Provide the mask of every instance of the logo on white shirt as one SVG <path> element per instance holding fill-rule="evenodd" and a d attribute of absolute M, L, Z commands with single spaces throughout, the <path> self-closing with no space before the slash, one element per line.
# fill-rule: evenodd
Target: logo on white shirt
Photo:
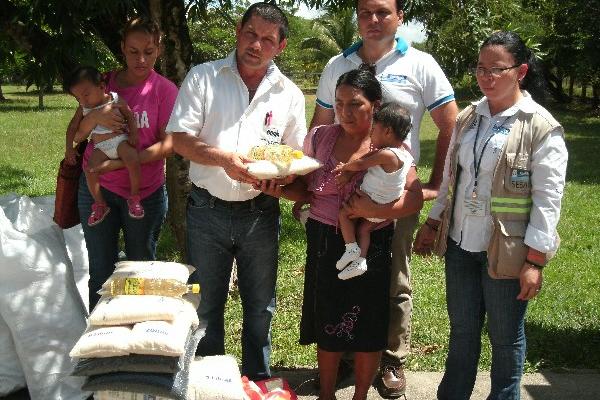
<path fill-rule="evenodd" d="M 382 74 L 380 77 L 380 81 L 385 82 L 403 83 L 407 81 L 407 77 L 406 75 L 392 74 Z"/>

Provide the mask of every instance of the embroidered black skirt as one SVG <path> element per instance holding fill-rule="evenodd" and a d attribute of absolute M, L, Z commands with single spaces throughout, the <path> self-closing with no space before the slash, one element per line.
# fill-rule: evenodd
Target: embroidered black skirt
<path fill-rule="evenodd" d="M 347 351 L 358 352 L 371 352 L 384 350 L 387 346 L 387 338 L 389 318 L 389 291 L 390 283 L 392 224 L 371 233 L 371 241 L 367 257 L 368 271 L 362 275 L 346 280 L 339 279 L 335 265 L 345 249 L 340 229 L 309 218 L 306 225 L 307 243 L 307 252 L 300 336 L 300 344 L 316 343 L 323 350 L 335 352 Z"/>

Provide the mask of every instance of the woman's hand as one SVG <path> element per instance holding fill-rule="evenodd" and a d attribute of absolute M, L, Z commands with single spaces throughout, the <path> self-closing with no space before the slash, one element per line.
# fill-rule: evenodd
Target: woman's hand
<path fill-rule="evenodd" d="M 77 157 L 79 156 L 75 148 L 67 146 L 65 153 L 65 159 L 67 164 L 70 165 L 75 165 L 77 161 Z"/>
<path fill-rule="evenodd" d="M 253 185 L 254 189 L 259 190 L 264 193 L 268 195 L 276 198 L 280 198 L 282 193 L 282 185 L 278 182 L 280 180 L 272 179 L 270 180 L 261 180 L 257 182 L 257 183 Z"/>
<path fill-rule="evenodd" d="M 543 277 L 542 270 L 538 268 L 533 266 L 526 261 L 521 269 L 519 280 L 520 278 L 520 286 L 521 290 L 517 298 L 518 300 L 522 300 L 524 301 L 533 299 L 539 292 L 542 287 Z"/>
<path fill-rule="evenodd" d="M 354 174 L 350 171 L 342 171 L 335 177 L 336 181 L 336 187 L 340 190 L 348 183 L 350 182 Z"/>
<path fill-rule="evenodd" d="M 291 183 L 296 179 L 296 175 L 293 174 L 285 177 L 267 180 L 261 180 L 253 185 L 254 189 L 259 190 L 264 193 L 273 197 L 280 198 L 282 194 L 283 187 Z"/>
<path fill-rule="evenodd" d="M 101 125 L 106 127 L 115 133 L 121 133 L 125 132 L 127 125 L 125 118 L 122 114 L 114 112 L 114 109 L 119 109 L 122 107 L 118 104 L 113 104 L 109 104 L 99 109 L 92 110 L 85 118 L 86 119 L 90 118 L 93 121 L 94 125 Z"/>
<path fill-rule="evenodd" d="M 429 218 L 426 223 L 422 225 L 418 231 L 415 239 L 413 245 L 413 252 L 422 256 L 427 256 L 431 255 L 434 247 L 435 239 L 437 231 L 433 228 L 439 229 L 440 222 Z"/>
<path fill-rule="evenodd" d="M 343 208 L 347 211 L 349 217 L 353 219 L 356 218 L 370 218 L 374 216 L 372 211 L 380 205 L 375 203 L 369 196 L 359 189 L 356 189 L 350 198 L 343 204 Z"/>

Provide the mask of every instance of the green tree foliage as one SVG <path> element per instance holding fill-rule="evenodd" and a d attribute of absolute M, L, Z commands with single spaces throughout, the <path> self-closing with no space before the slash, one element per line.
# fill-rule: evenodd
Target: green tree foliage
<path fill-rule="evenodd" d="M 346 8 L 340 9 L 333 7 L 327 7 L 325 14 L 313 21 L 310 36 L 304 38 L 301 42 L 301 47 L 305 52 L 307 59 L 312 59 L 314 64 L 314 68 L 322 70 L 328 60 L 353 44 L 358 38 L 358 34 L 356 26 L 356 13 L 354 8 Z"/>
<path fill-rule="evenodd" d="M 426 47 L 438 61 L 446 73 L 455 82 L 461 80 L 471 66 L 476 63 L 479 47 L 482 41 L 494 31 L 511 29 L 517 31 L 535 47 L 544 33 L 539 15 L 531 13 L 524 9 L 520 0 L 484 0 L 460 1 L 425 0 L 414 3 L 411 16 L 416 20 L 422 22 L 426 29 L 427 39 Z"/>
<path fill-rule="evenodd" d="M 232 11 L 225 9 L 216 8 L 206 11 L 206 16 L 202 18 L 196 18 L 188 20 L 188 25 L 193 47 L 192 63 L 197 64 L 211 60 L 223 58 L 235 47 L 235 30 L 237 18 Z"/>
<path fill-rule="evenodd" d="M 591 85 L 593 89 L 593 106 L 598 108 L 600 101 L 600 23 L 600 3 L 578 0 L 553 1 L 539 0 L 532 3 L 541 17 L 546 28 L 546 34 L 543 40 L 542 46 L 548 54 L 545 60 L 552 92 L 555 98 L 566 101 L 567 96 L 562 89 L 564 78 L 569 77 L 571 81 L 576 80 L 583 86 Z"/>
<path fill-rule="evenodd" d="M 101 68 L 108 64 L 114 64 L 114 58 L 102 42 L 89 33 L 90 29 L 86 25 L 86 16 L 92 17 L 100 8 L 100 1 L 74 1 L 66 2 L 58 0 L 23 0 L 19 1 L 3 1 L 0 5 L 0 27 L 2 27 L 4 47 L 12 47 L 18 54 L 22 54 L 20 72 L 28 87 L 34 85 L 38 88 L 40 109 L 43 107 L 43 92 L 51 88 L 55 81 L 74 68 L 78 63 L 95 65 Z M 10 63 L 14 60 L 4 57 L 0 62 Z"/>

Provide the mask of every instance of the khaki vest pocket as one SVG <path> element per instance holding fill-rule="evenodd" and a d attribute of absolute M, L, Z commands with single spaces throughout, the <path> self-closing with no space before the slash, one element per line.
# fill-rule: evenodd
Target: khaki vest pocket
<path fill-rule="evenodd" d="M 528 223 L 527 221 L 504 221 L 496 220 L 497 227 L 491 239 L 488 251 L 488 271 L 491 277 L 499 279 L 511 279 L 518 278 L 522 267 L 525 261 L 528 249 L 524 242 L 524 238 Z"/>

